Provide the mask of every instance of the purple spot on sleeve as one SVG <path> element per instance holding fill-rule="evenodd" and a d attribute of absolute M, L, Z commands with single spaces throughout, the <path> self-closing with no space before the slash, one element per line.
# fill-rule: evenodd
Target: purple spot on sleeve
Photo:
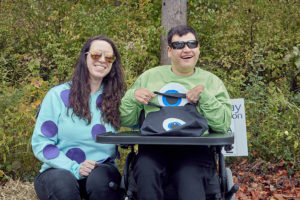
<path fill-rule="evenodd" d="M 51 138 L 49 137 L 54 137 L 58 132 L 58 128 L 56 124 L 53 121 L 49 120 L 47 121 L 46 121 L 42 124 L 41 129 L 41 131 L 45 136 Z"/>
<path fill-rule="evenodd" d="M 98 105 L 103 101 L 103 97 L 101 93 L 97 98 L 96 103 L 97 107 L 101 108 L 101 105 Z"/>
<path fill-rule="evenodd" d="M 79 164 L 86 160 L 86 156 L 84 152 L 84 151 L 79 148 L 71 148 L 73 149 L 69 149 L 66 154 L 66 156 L 72 160 L 76 161 Z"/>
<path fill-rule="evenodd" d="M 48 145 L 44 147 L 43 151 L 43 155 L 45 158 L 49 160 L 50 159 L 52 159 L 58 157 L 58 156 L 60 152 L 58 148 L 57 146 L 56 148 L 56 146 L 52 144 L 48 144 Z"/>
<path fill-rule="evenodd" d="M 102 125 L 101 124 L 97 124 L 93 126 L 91 134 L 92 134 L 92 137 L 94 140 L 97 134 L 102 134 L 106 132 L 106 128 Z"/>
<path fill-rule="evenodd" d="M 70 89 L 65 89 L 67 90 L 63 90 L 60 94 L 60 96 L 62 100 L 66 107 L 68 107 L 69 103 L 69 99 Z"/>

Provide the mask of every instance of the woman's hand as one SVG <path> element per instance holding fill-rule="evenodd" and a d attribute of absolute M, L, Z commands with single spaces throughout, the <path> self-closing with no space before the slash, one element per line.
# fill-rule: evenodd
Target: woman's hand
<path fill-rule="evenodd" d="M 79 175 L 82 176 L 88 176 L 93 169 L 97 166 L 98 166 L 98 163 L 94 161 L 90 160 L 85 160 L 81 165 L 81 166 L 79 170 Z"/>

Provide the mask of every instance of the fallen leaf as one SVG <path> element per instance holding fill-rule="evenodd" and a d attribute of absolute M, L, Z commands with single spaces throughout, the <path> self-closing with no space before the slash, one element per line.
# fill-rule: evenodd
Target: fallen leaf
<path fill-rule="evenodd" d="M 246 162 L 249 160 L 245 159 L 239 164 L 241 165 L 246 164 L 244 163 L 248 163 Z"/>
<path fill-rule="evenodd" d="M 296 196 L 300 198 L 300 188 L 295 188 L 295 190 Z"/>
<path fill-rule="evenodd" d="M 246 174 L 246 172 L 239 172 L 239 175 L 242 176 Z"/>
<path fill-rule="evenodd" d="M 258 184 L 256 183 L 252 183 L 249 185 L 253 188 L 257 188 L 258 186 Z"/>
<path fill-rule="evenodd" d="M 276 191 L 276 188 L 272 185 L 270 185 L 270 189 L 272 192 Z"/>
<path fill-rule="evenodd" d="M 282 160 L 278 165 L 278 166 L 283 167 L 285 164 L 284 160 L 283 162 Z"/>
<path fill-rule="evenodd" d="M 278 173 L 280 176 L 287 176 L 288 174 L 289 173 L 285 170 L 279 170 Z"/>
<path fill-rule="evenodd" d="M 258 196 L 255 191 L 251 191 L 252 199 L 253 200 L 259 200 Z"/>
<path fill-rule="evenodd" d="M 285 200 L 281 194 L 274 194 L 274 197 L 278 200 Z"/>
<path fill-rule="evenodd" d="M 243 181 L 248 183 L 250 179 L 248 175 L 247 177 L 244 178 Z"/>

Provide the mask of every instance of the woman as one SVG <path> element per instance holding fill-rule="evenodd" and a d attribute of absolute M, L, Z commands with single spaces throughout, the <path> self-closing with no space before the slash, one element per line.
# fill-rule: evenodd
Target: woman
<path fill-rule="evenodd" d="M 116 167 L 114 162 L 117 152 L 116 146 L 111 144 L 100 144 L 95 142 L 95 135 L 110 131 L 115 132 L 120 128 L 120 117 L 119 108 L 120 102 L 125 90 L 125 85 L 121 65 L 120 56 L 114 43 L 109 39 L 103 36 L 97 36 L 88 40 L 84 45 L 82 49 L 71 81 L 57 86 L 51 89 L 47 94 L 43 100 L 32 138 L 32 145 L 33 151 L 36 157 L 43 162 L 39 175 L 35 179 L 34 185 L 37 195 L 41 200 L 48 199 L 75 200 L 83 198 L 88 199 L 115 200 L 120 198 L 118 191 L 114 185 L 119 185 L 120 179 L 120 174 Z"/>

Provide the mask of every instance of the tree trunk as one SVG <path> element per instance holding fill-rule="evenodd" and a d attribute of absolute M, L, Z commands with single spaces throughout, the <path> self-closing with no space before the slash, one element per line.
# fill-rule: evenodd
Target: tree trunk
<path fill-rule="evenodd" d="M 187 23 L 187 0 L 163 0 L 162 3 L 162 14 L 161 25 L 165 28 L 166 32 L 170 30 L 173 27 L 180 25 L 186 25 Z M 162 33 L 161 40 L 161 46 L 160 51 L 161 49 L 160 60 L 160 64 L 163 65 L 169 64 L 171 63 L 167 53 L 168 42 L 167 41 L 167 33 Z"/>

